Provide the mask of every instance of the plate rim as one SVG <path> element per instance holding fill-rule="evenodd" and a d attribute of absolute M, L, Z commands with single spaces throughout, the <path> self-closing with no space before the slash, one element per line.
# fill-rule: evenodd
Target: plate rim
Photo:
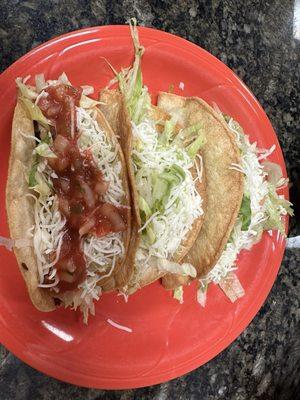
<path fill-rule="evenodd" d="M 218 355 L 237 339 L 240 335 L 252 321 L 263 305 L 271 290 L 279 271 L 283 257 L 285 248 L 285 240 L 281 237 L 277 252 L 278 258 L 277 264 L 266 276 L 267 285 L 262 288 L 261 286 L 255 302 L 255 311 L 248 310 L 230 338 L 225 337 L 220 340 L 214 345 L 213 350 L 209 349 L 205 354 L 210 353 L 206 361 L 199 363 L 197 355 L 191 360 L 187 361 L 176 368 L 176 374 L 169 371 L 165 372 L 161 372 L 157 375 L 145 376 L 142 379 L 144 384 L 136 383 L 141 381 L 140 377 L 123 378 L 122 382 L 115 378 L 110 379 L 104 378 L 105 384 L 100 377 L 96 377 L 86 376 L 83 372 L 75 374 L 72 372 L 68 375 L 65 368 L 56 366 L 51 362 L 31 357 L 24 350 L 17 339 L 13 335 L 9 338 L 9 332 L 3 341 L 3 332 L 6 328 L 1 320 L 1 315 L 0 313 L 1 339 L 1 343 L 21 360 L 32 367 L 45 374 L 54 378 L 74 385 L 78 385 L 89 388 L 106 389 L 127 389 L 138 388 L 161 383 L 166 381 L 171 380 L 188 373 L 197 368 L 205 364 Z M 249 96 L 263 119 L 268 128 L 272 130 L 274 142 L 283 161 L 283 172 L 286 177 L 286 165 L 276 133 L 272 126 L 270 121 L 262 107 L 252 92 L 238 76 L 226 65 L 223 62 L 203 48 L 179 36 L 154 28 L 139 26 L 138 29 L 141 36 L 145 35 L 149 32 L 164 36 L 166 41 L 177 42 L 180 46 L 184 45 L 187 50 L 193 52 L 194 55 L 199 57 L 201 53 L 219 65 L 222 69 L 230 74 L 230 78 Z M 23 63 L 34 55 L 59 42 L 64 42 L 75 37 L 81 38 L 85 35 L 99 33 L 105 33 L 109 38 L 113 31 L 117 31 L 125 36 L 128 36 L 128 25 L 103 25 L 84 28 L 59 35 L 35 47 L 18 59 L 0 74 L 0 80 L 9 78 L 16 66 Z M 288 219 L 287 217 L 286 228 L 288 230 Z M 288 191 L 285 196 L 288 200 Z M 111 384 L 107 384 L 109 379 Z"/>

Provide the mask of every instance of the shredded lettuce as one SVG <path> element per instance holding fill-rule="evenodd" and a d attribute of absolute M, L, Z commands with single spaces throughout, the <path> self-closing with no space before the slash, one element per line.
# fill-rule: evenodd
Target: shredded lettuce
<path fill-rule="evenodd" d="M 152 207 L 152 213 L 158 210 L 163 210 L 163 207 L 165 203 L 169 197 L 170 192 L 170 188 L 171 186 L 168 181 L 165 177 L 167 174 L 166 172 L 164 177 L 163 174 L 158 174 L 154 171 L 152 174 L 152 188 L 153 188 L 151 201 Z"/>
<path fill-rule="evenodd" d="M 42 198 L 49 196 L 51 193 L 51 185 L 47 178 L 44 174 L 43 172 L 44 166 L 41 158 L 37 153 L 33 153 L 33 159 L 31 168 L 28 175 L 28 187 L 38 193 Z"/>
<path fill-rule="evenodd" d="M 243 230 L 241 231 L 247 231 L 250 225 L 251 221 L 251 201 L 249 195 L 246 195 L 244 194 L 242 201 L 240 210 L 239 215 L 239 217 L 242 223 L 241 229 Z"/>
<path fill-rule="evenodd" d="M 172 188 L 178 186 L 185 178 L 185 172 L 181 167 L 174 164 L 170 168 L 166 168 L 160 175 L 154 171 L 152 175 L 152 181 L 153 189 L 151 201 L 152 207 L 152 212 L 161 211 L 162 213 L 169 198 Z"/>
<path fill-rule="evenodd" d="M 46 83 L 44 74 L 37 74 L 35 77 L 36 91 L 39 93 L 41 93 L 44 88 L 46 87 Z"/>
<path fill-rule="evenodd" d="M 170 119 L 165 121 L 164 128 L 163 132 L 160 134 L 158 139 L 160 144 L 166 146 L 171 142 L 173 133 L 174 133 L 174 129 L 176 125 L 176 120 L 173 118 Z"/>
<path fill-rule="evenodd" d="M 45 195 L 49 193 L 49 186 L 46 182 L 46 178 L 43 178 L 41 172 L 38 167 L 41 163 L 42 159 L 41 157 L 53 158 L 57 158 L 54 152 L 50 149 L 49 145 L 52 141 L 52 138 L 50 132 L 47 132 L 43 139 L 33 151 L 33 159 L 31 168 L 28 177 L 28 182 L 29 188 L 33 189 L 42 195 Z"/>
<path fill-rule="evenodd" d="M 186 176 L 185 171 L 179 166 L 173 163 L 170 168 L 165 168 L 163 172 L 159 174 L 155 171 L 152 172 L 152 191 L 150 199 L 151 211 L 150 209 L 151 214 L 150 215 L 158 211 L 163 213 L 166 205 L 169 199 L 172 189 L 176 187 L 181 184 L 184 180 Z"/>
<path fill-rule="evenodd" d="M 29 188 L 34 190 L 36 192 L 42 197 L 46 197 L 50 195 L 51 193 L 51 189 L 49 184 L 47 181 L 46 177 L 42 173 L 38 171 L 39 162 L 35 161 L 32 166 L 31 171 L 30 169 L 28 180 L 28 184 Z"/>
<path fill-rule="evenodd" d="M 203 125 L 199 122 L 182 129 L 182 130 L 180 135 L 182 140 L 185 140 L 192 136 L 193 134 L 198 133 L 199 129 L 200 130 L 202 126 Z"/>
<path fill-rule="evenodd" d="M 273 184 L 269 184 L 268 187 L 269 191 L 267 196 L 265 200 L 265 210 L 267 218 L 263 225 L 263 229 L 266 230 L 275 229 L 279 230 L 281 234 L 285 236 L 285 229 L 284 224 L 282 220 L 282 215 L 287 215 L 288 213 L 291 217 L 293 215 L 292 204 L 282 196 L 277 194 L 275 186 Z"/>
<path fill-rule="evenodd" d="M 41 132 L 41 139 L 42 137 L 41 143 L 44 143 L 49 145 L 50 144 L 53 142 L 52 136 L 50 132 Z"/>
<path fill-rule="evenodd" d="M 173 292 L 173 298 L 179 301 L 181 305 L 183 302 L 183 286 L 178 286 L 180 287 L 175 288 Z"/>
<path fill-rule="evenodd" d="M 180 130 L 180 131 L 174 140 L 174 143 L 182 147 L 185 147 L 193 141 L 197 137 L 202 126 L 200 122 L 199 122 Z"/>
<path fill-rule="evenodd" d="M 27 111 L 31 119 L 38 122 L 39 123 L 44 127 L 49 130 L 49 125 L 51 125 L 51 123 L 43 114 L 40 108 L 30 100 L 28 98 L 22 97 L 20 99 Z"/>
<path fill-rule="evenodd" d="M 22 78 L 17 78 L 16 81 L 17 86 L 21 93 L 22 97 L 31 100 L 35 100 L 37 97 L 37 93 L 27 85 L 22 82 Z"/>
<path fill-rule="evenodd" d="M 140 195 L 139 196 L 138 201 L 141 217 L 142 221 L 145 222 L 151 215 L 151 209 L 145 199 Z"/>
<path fill-rule="evenodd" d="M 152 212 L 151 209 L 145 199 L 140 195 L 138 201 L 140 213 L 142 224 L 145 224 L 147 220 L 151 217 Z M 145 238 L 146 236 L 146 239 L 149 245 L 153 244 L 156 238 L 151 223 L 149 223 L 142 229 L 142 233 Z"/>
<path fill-rule="evenodd" d="M 34 188 L 37 184 L 36 176 L 37 170 L 39 163 L 39 158 L 37 157 L 35 157 L 32 164 L 29 174 L 28 179 L 28 184 L 29 188 Z"/>
<path fill-rule="evenodd" d="M 198 136 L 194 141 L 194 142 L 190 144 L 187 148 L 187 152 L 192 160 L 195 159 L 196 156 L 202 146 L 203 146 L 204 142 L 204 138 L 200 136 Z"/>
<path fill-rule="evenodd" d="M 145 229 L 146 231 L 146 239 L 149 245 L 151 246 L 155 241 L 156 240 L 156 236 L 151 223 L 150 224 L 149 223 Z"/>
<path fill-rule="evenodd" d="M 169 174 L 172 174 L 172 180 L 174 180 L 175 178 L 176 184 L 180 184 L 185 179 L 186 175 L 185 170 L 184 172 L 183 168 L 176 164 L 173 164 L 170 169 Z"/>
<path fill-rule="evenodd" d="M 50 195 L 51 193 L 51 189 L 45 177 L 42 173 L 37 172 L 35 175 L 35 176 L 37 183 L 33 189 L 40 194 L 41 197 L 46 197 Z"/>
<path fill-rule="evenodd" d="M 194 160 L 201 147 L 205 144 L 205 140 L 200 131 L 202 127 L 201 123 L 197 123 L 192 125 L 180 130 L 180 131 L 174 139 L 173 143 L 180 147 L 185 148 L 188 154 L 192 160 Z"/>
<path fill-rule="evenodd" d="M 159 211 L 159 212 L 163 213 L 173 188 L 175 188 L 183 182 L 186 176 L 185 171 L 178 165 L 175 164 L 170 167 L 166 168 L 160 173 L 154 170 L 150 172 L 149 178 L 147 178 L 141 174 L 137 174 L 136 178 L 139 188 L 145 187 L 145 194 L 148 200 L 147 202 L 141 194 L 139 196 L 139 208 L 142 222 L 145 223 L 150 216 Z M 152 184 L 149 186 L 149 181 Z"/>
<path fill-rule="evenodd" d="M 165 259 L 159 258 L 157 260 L 157 265 L 160 270 L 166 272 L 174 274 L 179 274 L 182 276 L 190 276 L 194 279 L 197 275 L 197 272 L 193 265 L 189 263 L 185 263 L 181 264 Z"/>
<path fill-rule="evenodd" d="M 40 156 L 50 158 L 57 158 L 57 155 L 50 149 L 49 144 L 45 142 L 41 142 L 35 149 L 34 152 Z"/>
<path fill-rule="evenodd" d="M 151 99 L 147 89 L 143 84 L 143 81 L 141 67 L 141 59 L 144 51 L 144 47 L 140 45 L 137 27 L 137 22 L 135 18 L 129 19 L 129 24 L 135 52 L 135 58 L 132 67 L 123 69 L 118 73 L 112 68 L 116 75 L 120 90 L 124 96 L 129 114 L 131 118 L 131 120 L 137 124 L 143 120 L 147 114 L 151 106 Z"/>

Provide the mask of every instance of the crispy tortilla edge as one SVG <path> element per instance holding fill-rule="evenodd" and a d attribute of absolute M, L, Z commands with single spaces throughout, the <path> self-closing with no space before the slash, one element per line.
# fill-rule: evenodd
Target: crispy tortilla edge
<path fill-rule="evenodd" d="M 14 112 L 12 124 L 11 147 L 9 161 L 7 185 L 6 186 L 6 210 L 8 223 L 10 234 L 12 239 L 25 239 L 29 228 L 34 225 L 33 208 L 33 200 L 25 196 L 30 193 L 26 180 L 25 175 L 31 166 L 31 159 L 34 142 L 29 139 L 22 136 L 22 133 L 28 135 L 34 135 L 34 130 L 32 121 L 27 117 L 26 112 L 20 101 L 18 99 Z M 38 310 L 46 312 L 52 311 L 57 308 L 54 298 L 44 289 L 38 287 L 38 268 L 33 245 L 20 248 L 13 248 L 20 271 L 26 284 L 29 296 L 33 304 Z"/>
<path fill-rule="evenodd" d="M 123 97 L 119 91 L 115 90 L 103 89 L 100 93 L 100 101 L 104 103 L 99 105 L 101 111 L 108 122 L 114 129 L 115 134 L 119 141 L 124 156 L 125 168 L 128 181 L 128 188 L 130 193 L 131 203 L 131 231 L 127 254 L 125 259 L 124 268 L 127 268 L 129 272 L 126 280 L 117 280 L 115 286 L 116 289 L 125 292 L 131 279 L 133 278 L 135 266 L 134 264 L 136 251 L 139 245 L 140 239 L 140 234 L 138 231 L 141 225 L 138 205 L 134 198 L 137 194 L 134 182 L 134 174 L 133 167 L 130 156 L 132 151 L 132 133 L 130 120 Z"/>

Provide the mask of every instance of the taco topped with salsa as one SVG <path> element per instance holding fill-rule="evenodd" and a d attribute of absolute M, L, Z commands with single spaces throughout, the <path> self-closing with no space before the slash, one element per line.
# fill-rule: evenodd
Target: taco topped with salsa
<path fill-rule="evenodd" d="M 88 312 L 94 313 L 94 300 L 99 298 L 102 290 L 108 290 L 125 284 L 131 271 L 124 265 L 129 244 L 131 223 L 130 214 L 130 197 L 127 179 L 127 171 L 122 151 L 110 126 L 101 112 L 97 107 L 98 103 L 85 95 L 93 90 L 89 87 L 73 87 L 64 73 L 57 81 L 46 81 L 42 75 L 37 75 L 35 86 L 28 85 L 24 80 L 17 78 L 18 97 L 13 120 L 12 141 L 6 197 L 8 219 L 11 236 L 15 241 L 14 251 L 27 286 L 33 304 L 42 311 L 51 311 L 59 304 L 81 309 L 86 321 Z"/>

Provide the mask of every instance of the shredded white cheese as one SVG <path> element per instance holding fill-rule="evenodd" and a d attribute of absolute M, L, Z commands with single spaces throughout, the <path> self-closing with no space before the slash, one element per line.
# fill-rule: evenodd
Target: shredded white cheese
<path fill-rule="evenodd" d="M 127 304 L 129 297 L 126 293 L 125 293 L 121 291 L 118 291 L 120 292 L 116 295 L 119 296 L 123 296 L 125 304 L 126 302 Z"/>
<path fill-rule="evenodd" d="M 171 259 L 178 249 L 180 244 L 187 234 L 196 218 L 203 214 L 202 205 L 202 199 L 196 189 L 195 182 L 190 171 L 194 164 L 184 149 L 179 148 L 171 145 L 167 147 L 161 146 L 158 142 L 158 134 L 153 121 L 146 120 L 138 125 L 132 123 L 134 137 L 136 144 L 132 153 L 135 172 L 135 176 L 138 193 L 145 199 L 150 199 L 153 185 L 151 180 L 154 172 L 161 173 L 166 169 L 175 164 L 183 169 L 185 177 L 180 184 L 172 188 L 164 212 L 157 212 L 153 213 L 145 224 L 143 228 L 151 222 L 151 226 L 155 236 L 155 241 L 151 245 L 142 237 L 141 243 L 136 256 L 136 264 L 140 269 L 149 268 L 148 261 L 152 256 L 164 259 Z M 201 179 L 202 169 L 202 159 L 197 159 L 196 166 L 198 173 L 197 179 Z"/>
<path fill-rule="evenodd" d="M 95 115 L 93 111 L 88 112 L 82 108 L 77 108 L 77 125 L 80 132 L 78 143 L 79 148 L 83 150 L 89 149 L 91 150 L 98 167 L 102 172 L 105 180 L 109 182 L 108 190 L 104 197 L 104 200 L 115 205 L 121 205 L 125 193 L 124 193 L 121 173 L 122 169 L 121 161 L 119 160 L 117 147 L 115 142 L 102 131 L 94 117 Z"/>
<path fill-rule="evenodd" d="M 123 330 L 127 332 L 132 333 L 132 329 L 128 327 L 121 325 L 118 323 L 117 323 L 110 319 L 107 319 L 107 322 L 114 327 L 118 329 Z"/>
<path fill-rule="evenodd" d="M 41 196 L 38 198 L 32 195 L 28 195 L 34 198 L 35 202 L 34 207 L 34 217 L 35 221 L 33 235 L 33 243 L 34 249 L 37 259 L 39 278 L 39 287 L 55 287 L 58 282 L 57 276 L 53 283 L 45 284 L 44 279 L 46 275 L 54 277 L 56 276 L 56 272 L 55 265 L 59 257 L 60 251 L 65 230 L 65 226 L 66 220 L 58 209 L 58 204 L 57 197 L 52 195 L 45 198 Z"/>

